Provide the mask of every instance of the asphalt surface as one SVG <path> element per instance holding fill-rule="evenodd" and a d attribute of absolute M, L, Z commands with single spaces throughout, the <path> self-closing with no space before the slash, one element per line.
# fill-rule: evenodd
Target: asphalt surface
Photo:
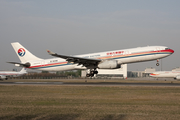
<path fill-rule="evenodd" d="M 133 82 L 129 83 L 111 82 L 98 82 L 94 83 L 90 82 L 92 83 L 88 82 L 90 83 L 86 82 L 67 82 L 69 83 L 63 82 L 0 82 L 0 85 L 54 85 L 69 86 L 167 86 L 171 87 L 175 86 L 176 87 L 180 87 L 180 83 L 172 83 L 174 82 L 168 83 L 147 83 L 149 82 L 143 83 Z"/>

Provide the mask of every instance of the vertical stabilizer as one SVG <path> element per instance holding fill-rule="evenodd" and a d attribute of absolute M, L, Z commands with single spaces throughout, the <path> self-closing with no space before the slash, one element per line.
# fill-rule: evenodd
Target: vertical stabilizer
<path fill-rule="evenodd" d="M 13 47 L 17 55 L 22 63 L 25 63 L 30 61 L 43 60 L 39 58 L 34 55 L 30 52 L 24 47 L 19 43 L 17 42 L 13 42 L 15 43 L 11 43 L 11 44 Z"/>
<path fill-rule="evenodd" d="M 23 69 L 19 72 L 22 73 L 27 73 L 27 68 L 21 68 Z"/>

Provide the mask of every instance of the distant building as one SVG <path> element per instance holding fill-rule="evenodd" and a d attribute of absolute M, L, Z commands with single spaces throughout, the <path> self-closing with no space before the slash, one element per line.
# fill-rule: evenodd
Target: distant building
<path fill-rule="evenodd" d="M 146 68 L 145 71 L 128 71 L 128 77 L 149 77 L 149 73 L 150 74 L 156 71 L 156 69 L 151 67 L 152 68 Z"/>
<path fill-rule="evenodd" d="M 145 73 L 152 73 L 156 71 L 156 69 L 151 67 L 150 68 L 146 68 L 145 71 Z"/>
<path fill-rule="evenodd" d="M 128 77 L 143 77 L 144 71 L 128 71 Z"/>

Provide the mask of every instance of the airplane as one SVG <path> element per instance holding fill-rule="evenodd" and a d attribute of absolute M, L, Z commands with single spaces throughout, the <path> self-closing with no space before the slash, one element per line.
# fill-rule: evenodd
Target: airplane
<path fill-rule="evenodd" d="M 160 78 L 169 78 L 180 79 L 180 71 L 156 71 L 158 72 L 154 72 L 150 74 L 151 77 Z"/>
<path fill-rule="evenodd" d="M 18 77 L 23 75 L 27 73 L 26 70 L 26 68 L 22 68 L 22 70 L 18 72 L 14 71 L 0 71 L 0 79 L 3 80 L 3 79 L 7 80 L 9 76 L 10 77 Z"/>
<path fill-rule="evenodd" d="M 18 42 L 13 42 L 15 43 L 11 43 L 15 51 L 21 62 L 22 63 L 16 62 L 7 62 L 10 63 L 14 64 L 17 66 L 21 66 L 32 69 L 36 70 L 51 71 L 59 71 L 72 70 L 76 70 L 80 69 L 82 70 L 86 70 L 86 77 L 92 77 L 96 74 L 98 74 L 97 68 L 98 69 L 115 69 L 120 68 L 122 64 L 132 63 L 148 61 L 157 60 L 157 61 L 156 65 L 159 66 L 159 59 L 162 58 L 166 57 L 174 53 L 174 50 L 164 46 L 152 46 L 133 48 L 129 49 L 117 50 L 87 54 L 70 56 L 68 55 L 62 55 L 55 53 L 54 53 L 49 50 L 46 51 L 51 55 L 56 57 L 57 58 L 46 59 L 42 59 L 37 57 L 30 52 Z"/>

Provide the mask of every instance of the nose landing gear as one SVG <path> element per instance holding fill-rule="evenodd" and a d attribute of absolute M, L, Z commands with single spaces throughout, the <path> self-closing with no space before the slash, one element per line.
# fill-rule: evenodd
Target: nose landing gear
<path fill-rule="evenodd" d="M 159 66 L 159 63 L 156 63 L 156 66 Z"/>
<path fill-rule="evenodd" d="M 156 67 L 157 66 L 159 66 L 159 59 L 157 59 Z"/>

